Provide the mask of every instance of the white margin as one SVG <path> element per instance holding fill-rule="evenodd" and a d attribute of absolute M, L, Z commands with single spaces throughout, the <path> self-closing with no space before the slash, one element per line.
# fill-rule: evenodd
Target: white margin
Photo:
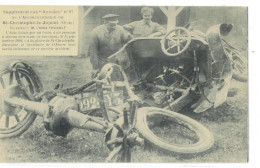
<path fill-rule="evenodd" d="M 60 0 L 12 0 L 0 0 L 0 5 L 83 5 L 90 6 L 94 5 L 105 6 L 120 6 L 124 5 L 137 6 L 143 5 L 152 6 L 248 6 L 249 11 L 248 16 L 249 16 L 248 25 L 249 62 L 249 163 L 245 164 L 218 164 L 210 163 L 202 164 L 204 163 L 194 164 L 167 163 L 159 164 L 154 163 L 152 164 L 108 164 L 86 163 L 78 164 L 46 163 L 28 163 L 24 164 L 20 163 L 13 164 L 5 163 L 0 163 L 0 168 L 9 167 L 7 168 L 18 167 L 22 168 L 45 167 L 61 167 L 91 168 L 104 167 L 108 168 L 113 167 L 125 167 L 123 168 L 141 167 L 158 168 L 156 167 L 171 168 L 183 168 L 192 167 L 199 168 L 204 167 L 215 168 L 234 168 L 255 168 L 260 167 L 260 156 L 258 150 L 260 150 L 260 135 L 260 112 L 259 107 L 260 101 L 260 94 L 259 90 L 260 85 L 259 81 L 260 77 L 260 59 L 259 50 L 260 46 L 259 25 L 259 17 L 260 5 L 257 0 L 184 0 L 134 0 L 130 1 L 122 0 L 107 0 L 109 1 L 101 0 L 74 0 L 70 1 Z"/>

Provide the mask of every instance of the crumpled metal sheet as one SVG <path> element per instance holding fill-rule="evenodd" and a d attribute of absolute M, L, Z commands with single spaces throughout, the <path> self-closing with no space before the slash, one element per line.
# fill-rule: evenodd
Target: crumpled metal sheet
<path fill-rule="evenodd" d="M 216 25 L 209 28 L 206 34 L 207 39 L 211 53 L 212 59 L 213 59 L 212 66 L 212 77 L 214 80 L 214 84 L 217 85 L 217 91 L 216 98 L 214 103 L 214 107 L 216 107 L 222 104 L 226 99 L 232 77 L 232 70 L 231 61 L 225 52 L 222 44 L 221 37 L 227 35 L 231 30 L 233 25 L 224 23 L 222 24 Z"/>

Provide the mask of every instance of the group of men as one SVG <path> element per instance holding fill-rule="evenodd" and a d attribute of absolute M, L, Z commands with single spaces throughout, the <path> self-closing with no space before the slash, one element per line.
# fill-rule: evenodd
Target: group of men
<path fill-rule="evenodd" d="M 153 16 L 154 10 L 148 7 L 142 7 L 141 12 L 143 19 L 139 21 L 135 21 L 131 23 L 127 24 L 123 26 L 118 25 L 118 21 L 119 15 L 113 14 L 109 14 L 102 17 L 105 23 L 97 27 L 91 32 L 89 44 L 88 55 L 90 59 L 92 66 L 92 77 L 94 77 L 101 68 L 108 62 L 107 58 L 111 55 L 116 52 L 126 43 L 130 40 L 135 37 L 154 37 L 164 35 L 166 31 L 162 26 L 156 23 L 151 20 Z"/>

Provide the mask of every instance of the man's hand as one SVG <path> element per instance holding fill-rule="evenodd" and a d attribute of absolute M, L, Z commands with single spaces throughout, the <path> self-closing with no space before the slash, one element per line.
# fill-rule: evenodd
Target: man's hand
<path fill-rule="evenodd" d="M 99 74 L 99 69 L 93 69 L 91 73 L 91 79 L 95 79 L 93 78 L 97 77 L 98 72 Z"/>

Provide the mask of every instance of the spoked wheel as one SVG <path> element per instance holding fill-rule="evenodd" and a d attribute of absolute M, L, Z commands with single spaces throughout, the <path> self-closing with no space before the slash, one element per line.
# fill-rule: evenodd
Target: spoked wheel
<path fill-rule="evenodd" d="M 31 68 L 31 67 L 24 63 L 19 61 L 16 61 L 7 68 L 1 67 L 0 78 L 0 113 L 0 138 L 9 138 L 21 135 L 25 131 L 26 131 L 36 118 L 36 114 L 27 111 L 20 107 L 14 106 L 9 104 L 4 100 L 13 97 L 23 98 L 21 99 L 35 100 L 33 95 L 42 91 L 42 85 L 38 77 L 35 72 Z"/>
<path fill-rule="evenodd" d="M 225 47 L 226 54 L 228 55 L 232 62 L 233 75 L 232 78 L 234 78 L 234 79 L 242 82 L 246 82 L 248 78 L 248 74 L 247 65 L 248 62 L 246 58 L 244 57 L 240 51 L 238 51 L 231 49 L 227 47 Z"/>
<path fill-rule="evenodd" d="M 180 27 L 176 27 L 165 35 L 161 42 L 161 48 L 164 54 L 168 56 L 175 56 L 179 55 L 185 51 L 189 46 L 191 42 L 191 36 L 188 30 L 184 28 Z"/>
<path fill-rule="evenodd" d="M 149 142 L 153 145 L 159 147 L 159 148 L 169 152 L 184 153 L 198 153 L 207 150 L 213 146 L 214 140 L 213 136 L 209 130 L 204 126 L 198 122 L 188 117 L 178 113 L 167 110 L 162 109 L 153 107 L 144 107 L 137 110 L 137 118 L 136 127 L 140 134 Z"/>

